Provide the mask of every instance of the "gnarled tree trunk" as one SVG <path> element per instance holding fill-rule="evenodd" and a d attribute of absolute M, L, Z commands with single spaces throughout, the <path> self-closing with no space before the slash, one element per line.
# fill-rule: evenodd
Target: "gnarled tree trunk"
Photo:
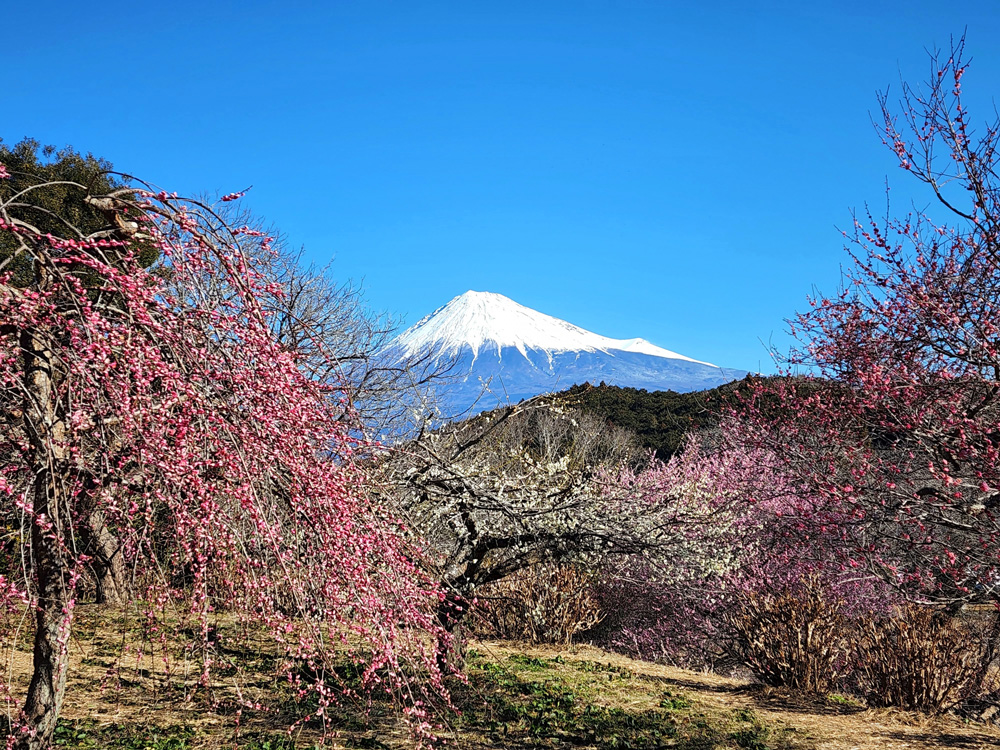
<path fill-rule="evenodd" d="M 24 366 L 25 424 L 31 449 L 34 474 L 32 505 L 31 552 L 38 596 L 33 653 L 33 672 L 24 707 L 22 730 L 15 745 L 18 750 L 41 750 L 50 746 L 65 694 L 68 663 L 68 643 L 74 605 L 69 540 L 68 491 L 69 466 L 65 452 L 66 424 L 57 394 L 56 359 L 43 340 L 29 332 L 23 332 L 20 338 Z"/>
<path fill-rule="evenodd" d="M 436 660 L 438 669 L 444 674 L 461 671 L 464 667 L 465 661 L 465 646 L 464 642 L 465 634 L 463 623 L 467 611 L 468 603 L 463 597 L 454 593 L 448 593 L 440 603 L 437 609 L 436 618 L 443 632 L 442 636 L 437 639 L 436 650 Z"/>
<path fill-rule="evenodd" d="M 81 525 L 79 530 L 83 543 L 83 550 L 91 559 L 90 564 L 94 574 L 96 587 L 96 603 L 101 604 L 119 604 L 126 601 L 128 592 L 127 585 L 127 571 L 121 551 L 118 539 L 107 526 L 105 514 L 99 508 L 90 512 L 86 523 Z"/>

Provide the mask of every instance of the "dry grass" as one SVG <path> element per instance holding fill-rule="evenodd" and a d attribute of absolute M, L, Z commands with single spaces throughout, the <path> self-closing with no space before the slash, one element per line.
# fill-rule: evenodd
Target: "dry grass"
<path fill-rule="evenodd" d="M 1000 730 L 947 717 L 931 719 L 918 714 L 891 710 L 866 710 L 843 699 L 806 699 L 739 680 L 636 661 L 586 646 L 525 646 L 495 641 L 472 644 L 468 682 L 452 684 L 462 714 L 448 716 L 445 735 L 459 748 L 521 747 L 745 748 L 749 750 L 896 750 L 904 748 L 1000 748 Z M 269 750 L 309 749 L 321 737 L 317 728 L 309 725 L 289 739 L 286 730 L 302 712 L 278 672 L 276 655 L 268 651 L 266 639 L 244 637 L 235 648 L 235 633 L 223 634 L 223 654 L 242 669 L 220 669 L 216 681 L 207 688 L 197 686 L 197 670 L 178 661 L 168 669 L 160 652 L 148 649 L 121 654 L 123 631 L 134 637 L 134 629 L 93 608 L 84 608 L 73 642 L 62 746 L 69 748 L 125 748 L 129 750 L 186 750 L 195 748 L 242 747 Z M 413 747 L 403 724 L 388 704 L 376 704 L 367 715 L 358 705 L 344 706 L 337 718 L 333 747 L 364 748 Z M 10 662 L 14 694 L 19 694 L 28 683 L 30 654 L 18 649 Z M 239 698 L 265 702 L 273 711 L 237 713 Z"/>
<path fill-rule="evenodd" d="M 562 648 L 493 643 L 483 645 L 484 652 L 499 660 L 518 654 L 548 660 L 560 658 L 568 663 L 591 662 L 633 674 L 633 685 L 654 682 L 685 694 L 707 714 L 719 716 L 745 709 L 753 711 L 768 725 L 792 729 L 796 742 L 822 750 L 897 750 L 917 748 L 990 748 L 1000 748 L 1000 727 L 965 722 L 951 716 L 931 717 L 923 714 L 889 709 L 866 709 L 848 699 L 804 697 L 783 690 L 752 684 L 746 681 L 638 661 L 587 646 Z M 612 684 L 601 687 L 599 700 L 633 707 L 650 706 L 649 691 Z"/>

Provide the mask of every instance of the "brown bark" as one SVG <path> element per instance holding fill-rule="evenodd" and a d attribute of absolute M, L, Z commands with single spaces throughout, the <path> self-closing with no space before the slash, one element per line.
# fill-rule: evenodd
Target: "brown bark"
<path fill-rule="evenodd" d="M 68 642 L 72 613 L 72 587 L 68 577 L 71 566 L 69 559 L 67 501 L 64 483 L 69 467 L 65 454 L 65 419 L 58 402 L 55 359 L 43 340 L 29 332 L 23 332 L 20 341 L 24 360 L 25 424 L 33 455 L 34 483 L 32 488 L 34 517 L 30 536 L 32 559 L 37 585 L 38 603 L 35 615 L 35 633 L 33 653 L 33 675 L 27 693 L 23 714 L 24 731 L 14 746 L 19 750 L 41 750 L 50 746 L 65 694 L 68 663 Z"/>
<path fill-rule="evenodd" d="M 94 573 L 96 586 L 96 603 L 101 604 L 119 604 L 127 599 L 127 570 L 120 549 L 118 539 L 107 526 L 103 511 L 95 509 L 90 512 L 87 523 L 80 531 L 84 546 L 84 552 L 91 557 L 91 567 Z"/>
<path fill-rule="evenodd" d="M 444 674 L 459 672 L 464 668 L 465 660 L 465 635 L 463 621 L 466 613 L 467 602 L 461 597 L 453 594 L 447 596 L 438 606 L 436 618 L 445 635 L 437 639 L 436 650 L 436 661 L 438 669 Z"/>
<path fill-rule="evenodd" d="M 24 720 L 31 734 L 25 735 L 16 746 L 19 750 L 36 750 L 50 746 L 65 694 L 68 663 L 68 638 L 72 617 L 71 594 L 66 575 L 68 566 L 62 546 L 34 524 L 31 535 L 35 567 L 37 574 L 39 600 L 35 620 L 36 627 L 33 651 L 33 674 L 24 706 Z M 57 498 L 51 490 L 54 483 L 51 476 L 43 474 L 35 484 L 36 508 L 39 501 L 50 509 Z"/>

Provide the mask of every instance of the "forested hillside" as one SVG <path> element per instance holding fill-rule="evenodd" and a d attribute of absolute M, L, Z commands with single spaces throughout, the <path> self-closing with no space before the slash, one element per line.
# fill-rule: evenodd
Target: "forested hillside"
<path fill-rule="evenodd" d="M 553 397 L 566 405 L 571 405 L 604 418 L 613 424 L 634 432 L 644 447 L 654 450 L 658 457 L 665 460 L 675 453 L 683 444 L 684 437 L 688 432 L 716 425 L 727 402 L 731 403 L 743 380 L 708 390 L 688 393 L 679 393 L 672 391 L 650 391 L 599 384 L 597 387 L 589 384 L 575 385 Z"/>

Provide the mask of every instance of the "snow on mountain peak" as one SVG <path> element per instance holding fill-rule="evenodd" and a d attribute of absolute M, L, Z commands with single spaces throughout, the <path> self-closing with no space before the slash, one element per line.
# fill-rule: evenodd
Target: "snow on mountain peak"
<path fill-rule="evenodd" d="M 409 355 L 430 351 L 439 357 L 456 354 L 468 346 L 476 358 L 483 349 L 496 349 L 498 356 L 502 348 L 513 347 L 527 357 L 527 350 L 540 350 L 551 353 L 573 351 L 602 352 L 626 351 L 714 366 L 656 346 L 641 338 L 618 340 L 596 334 L 564 321 L 523 306 L 499 293 L 470 291 L 456 297 L 400 335 L 395 343 Z"/>

